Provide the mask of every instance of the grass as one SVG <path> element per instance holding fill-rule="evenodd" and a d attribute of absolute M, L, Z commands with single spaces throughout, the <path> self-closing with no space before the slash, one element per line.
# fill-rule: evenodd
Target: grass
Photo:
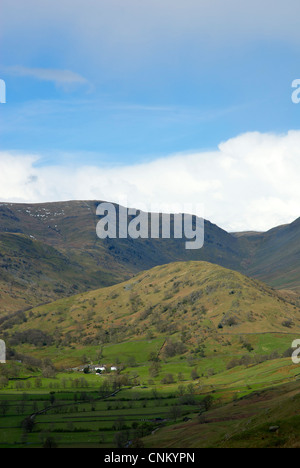
<path fill-rule="evenodd" d="M 103 399 L 98 391 L 106 377 L 72 372 L 59 373 L 55 379 L 42 378 L 42 388 L 34 389 L 35 377 L 31 377 L 32 387 L 26 390 L 16 390 L 12 380 L 9 387 L 0 391 L 0 413 L 2 401 L 8 401 L 9 409 L 5 415 L 0 417 L 0 447 L 40 447 L 49 436 L 54 439 L 59 447 L 116 447 L 115 434 L 121 431 L 130 438 L 137 436 L 142 439 L 145 447 L 186 448 L 228 446 L 228 447 L 279 446 L 298 443 L 299 432 L 300 400 L 298 396 L 299 384 L 297 380 L 299 373 L 299 367 L 292 364 L 290 359 L 280 359 L 246 367 L 239 367 L 210 376 L 192 381 L 188 377 L 189 366 L 183 367 L 186 380 L 169 385 L 162 385 L 159 380 L 162 375 L 178 368 L 175 363 L 163 363 L 161 375 L 151 384 L 123 388 L 114 396 Z M 194 386 L 195 405 L 181 404 L 178 392 L 179 385 L 184 385 L 186 389 L 191 382 Z M 48 409 L 36 417 L 33 432 L 25 434 L 21 427 L 21 422 L 29 415 L 44 408 Z M 214 407 L 205 413 L 205 424 L 199 424 L 198 413 L 203 411 L 202 402 L 207 394 L 213 395 Z M 147 365 L 139 365 L 134 369 L 142 378 L 147 376 Z M 73 381 L 83 376 L 88 386 L 74 388 Z M 279 425 L 282 436 L 278 437 L 268 431 L 271 425 Z M 177 423 L 172 415 L 173 405 L 179 405 L 181 410 Z M 291 438 L 288 431 L 289 426 L 293 428 Z M 163 423 L 155 418 L 163 418 Z M 83 394 L 87 401 L 81 400 Z M 123 372 L 132 372 L 132 368 Z M 54 403 L 50 400 L 54 395 Z M 191 419 L 184 422 L 185 417 Z"/>

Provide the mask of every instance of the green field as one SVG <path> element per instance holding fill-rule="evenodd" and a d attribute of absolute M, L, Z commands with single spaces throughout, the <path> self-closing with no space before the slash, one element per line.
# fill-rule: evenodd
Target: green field
<path fill-rule="evenodd" d="M 161 361 L 158 375 L 150 375 L 151 362 L 147 361 L 150 352 L 157 352 L 162 345 L 161 339 L 152 342 L 136 342 L 111 345 L 104 348 L 103 355 L 112 362 L 117 356 L 122 356 L 125 362 L 130 357 L 139 355 L 139 361 L 132 367 L 127 366 L 118 374 L 99 375 L 75 371 L 57 373 L 55 377 L 45 378 L 37 371 L 33 373 L 22 365 L 18 365 L 19 376 L 10 379 L 0 392 L 0 447 L 88 447 L 111 448 L 129 445 L 133 447 L 176 447 L 180 443 L 180 447 L 223 446 L 259 446 L 289 444 L 290 440 L 286 435 L 281 439 L 274 439 L 274 434 L 268 434 L 267 424 L 288 427 L 287 415 L 300 416 L 300 402 L 289 414 L 290 396 L 296 397 L 300 388 L 300 367 L 291 363 L 291 358 L 279 358 L 265 361 L 258 364 L 241 365 L 226 370 L 229 355 L 219 356 L 214 353 L 206 358 L 196 359 L 190 362 L 180 356 Z M 278 339 L 284 349 L 288 345 L 290 337 L 268 335 L 253 335 L 252 342 L 256 348 L 248 354 L 254 355 L 262 350 L 271 352 L 278 348 Z M 232 355 L 237 355 L 241 346 L 237 339 L 233 338 Z M 257 431 L 267 435 L 266 442 L 257 443 Z M 294 424 L 293 445 L 298 443 L 298 426 Z M 34 424 L 28 428 L 24 421 L 34 415 Z M 171 374 L 174 380 L 169 383 L 162 383 L 164 377 Z M 128 377 L 124 385 L 117 382 L 122 376 Z M 197 378 L 191 378 L 192 369 L 197 369 Z M 207 397 L 212 398 L 207 409 L 204 403 Z M 281 415 L 274 410 L 278 405 L 281 410 Z M 240 427 L 245 437 L 240 434 Z"/>

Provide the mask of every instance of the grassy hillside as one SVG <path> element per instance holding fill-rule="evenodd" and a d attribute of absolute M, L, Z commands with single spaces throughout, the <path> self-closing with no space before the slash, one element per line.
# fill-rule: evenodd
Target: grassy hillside
<path fill-rule="evenodd" d="M 31 330 L 38 330 L 48 336 L 47 343 L 55 347 L 62 358 L 59 349 L 64 349 L 65 356 L 73 353 L 72 348 L 88 346 L 97 347 L 137 340 L 162 338 L 178 344 L 179 354 L 191 352 L 201 355 L 203 344 L 211 349 L 226 348 L 228 339 L 241 336 L 248 337 L 269 333 L 279 333 L 289 335 L 300 333 L 300 308 L 283 298 L 281 294 L 261 283 L 236 272 L 205 262 L 180 262 L 154 268 L 138 275 L 126 282 L 113 286 L 70 297 L 32 309 L 21 315 L 16 314 L 14 321 L 8 318 L 0 324 L 5 338 L 26 348 L 31 344 Z M 51 351 L 48 347 L 42 351 L 45 356 Z"/>
<path fill-rule="evenodd" d="M 236 395 L 231 402 L 225 405 L 220 405 L 211 409 L 201 416 L 193 416 L 189 422 L 182 422 L 163 428 L 151 436 L 145 437 L 144 442 L 146 447 L 177 448 L 284 448 L 300 448 L 300 413 L 299 380 L 293 382 L 263 390 L 257 390 L 245 396 Z M 247 378 L 247 370 L 242 372 Z"/>

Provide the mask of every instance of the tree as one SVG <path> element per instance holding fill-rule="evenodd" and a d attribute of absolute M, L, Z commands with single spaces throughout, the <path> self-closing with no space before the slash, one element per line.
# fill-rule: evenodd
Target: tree
<path fill-rule="evenodd" d="M 186 387 L 183 385 L 179 385 L 177 391 L 177 392 L 179 396 L 183 396 L 184 395 L 186 391 Z"/>
<path fill-rule="evenodd" d="M 34 426 L 34 422 L 33 418 L 29 417 L 27 417 L 22 421 L 21 425 L 23 429 L 26 433 L 31 433 L 33 430 Z"/>
<path fill-rule="evenodd" d="M 117 448 L 124 448 L 128 440 L 128 435 L 126 432 L 122 431 L 115 434 L 114 439 L 115 445 L 116 443 Z"/>
<path fill-rule="evenodd" d="M 292 328 L 294 325 L 293 321 L 290 319 L 286 319 L 288 320 L 284 320 L 282 323 L 282 327 L 283 326 L 287 328 Z"/>
<path fill-rule="evenodd" d="M 121 416 L 114 422 L 113 427 L 114 430 L 120 431 L 125 428 L 125 420 L 123 416 Z"/>
<path fill-rule="evenodd" d="M 211 395 L 207 395 L 203 400 L 202 402 L 204 406 L 205 410 L 206 411 L 207 411 L 212 407 L 213 401 L 213 397 Z"/>
<path fill-rule="evenodd" d="M 166 343 L 166 344 L 163 351 L 164 355 L 168 358 L 168 357 L 172 357 L 176 355 L 184 354 L 185 353 L 187 348 L 186 347 L 183 342 L 172 342 L 171 340 Z"/>
<path fill-rule="evenodd" d="M 172 419 L 176 422 L 179 417 L 181 416 L 182 412 L 181 407 L 177 405 L 173 405 L 170 409 L 170 415 L 171 419 Z"/>
<path fill-rule="evenodd" d="M 32 407 L 32 411 L 33 413 L 37 413 L 38 411 L 38 405 L 36 401 L 34 401 Z"/>
<path fill-rule="evenodd" d="M 101 346 L 97 355 L 97 358 L 99 362 L 102 360 L 103 356 L 103 346 Z"/>
<path fill-rule="evenodd" d="M 152 378 L 157 377 L 159 375 L 161 368 L 161 364 L 159 362 L 155 362 L 154 360 L 149 368 L 149 373 Z"/>
<path fill-rule="evenodd" d="M 57 448 L 57 444 L 54 438 L 52 437 L 47 437 L 44 442 L 43 447 L 44 448 Z"/>
<path fill-rule="evenodd" d="M 52 362 L 50 359 L 46 359 L 45 361 L 44 359 L 42 370 L 42 376 L 45 378 L 55 378 L 56 376 L 57 371 Z"/>
<path fill-rule="evenodd" d="M 193 395 L 195 392 L 195 385 L 192 383 L 191 383 L 187 386 L 187 390 L 189 394 Z"/>
<path fill-rule="evenodd" d="M 9 402 L 7 400 L 3 400 L 2 402 L 1 400 L 0 407 L 0 411 L 2 415 L 2 416 L 6 416 L 7 413 L 9 409 Z"/>
<path fill-rule="evenodd" d="M 53 391 L 52 393 L 51 391 L 50 396 L 50 402 L 53 407 L 54 404 L 56 399 Z"/>
<path fill-rule="evenodd" d="M 7 377 L 5 376 L 0 376 L 0 387 L 1 389 L 6 387 L 8 385 L 9 381 Z"/>
<path fill-rule="evenodd" d="M 36 378 L 34 383 L 36 388 L 42 388 L 42 382 L 41 378 Z"/>
<path fill-rule="evenodd" d="M 192 380 L 195 380 L 199 378 L 199 376 L 196 368 L 194 368 L 191 372 L 191 376 Z"/>
<path fill-rule="evenodd" d="M 174 383 L 174 378 L 173 374 L 169 373 L 164 376 L 164 377 L 161 381 L 162 384 L 170 384 Z"/>
<path fill-rule="evenodd" d="M 179 398 L 179 404 L 182 405 L 195 405 L 196 403 L 196 401 L 193 395 L 189 394 L 185 394 Z"/>
<path fill-rule="evenodd" d="M 144 444 L 143 441 L 139 438 L 135 438 L 132 443 L 131 448 L 137 449 L 142 448 L 144 448 Z"/>
<path fill-rule="evenodd" d="M 151 352 L 148 358 L 149 361 L 159 361 L 159 359 L 157 355 L 157 353 L 153 352 Z"/>
<path fill-rule="evenodd" d="M 200 413 L 199 415 L 198 413 L 198 423 L 201 424 L 205 424 L 206 422 L 206 418 L 204 414 Z"/>
<path fill-rule="evenodd" d="M 89 363 L 89 360 L 87 356 L 85 355 L 83 355 L 81 359 L 82 363 L 83 365 L 84 363 L 84 365 Z"/>
<path fill-rule="evenodd" d="M 127 366 L 130 367 L 136 367 L 137 365 L 136 359 L 135 356 L 132 356 L 128 358 L 127 362 Z"/>

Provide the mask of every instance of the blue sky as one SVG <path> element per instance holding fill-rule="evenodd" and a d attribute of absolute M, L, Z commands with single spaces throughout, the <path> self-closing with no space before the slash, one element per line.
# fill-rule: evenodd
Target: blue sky
<path fill-rule="evenodd" d="M 80 167 L 88 165 L 100 168 L 129 166 L 149 163 L 178 154 L 217 152 L 221 143 L 250 132 L 269 133 L 280 135 L 299 128 L 300 107 L 291 102 L 291 82 L 300 76 L 300 32 L 299 25 L 300 3 L 294 0 L 273 2 L 269 1 L 173 0 L 85 0 L 44 0 L 2 0 L 0 10 L 1 77 L 7 84 L 7 103 L 0 108 L 0 150 L 11 155 L 37 155 L 32 167 Z M 283 221 L 291 220 L 294 213 L 282 217 Z"/>

